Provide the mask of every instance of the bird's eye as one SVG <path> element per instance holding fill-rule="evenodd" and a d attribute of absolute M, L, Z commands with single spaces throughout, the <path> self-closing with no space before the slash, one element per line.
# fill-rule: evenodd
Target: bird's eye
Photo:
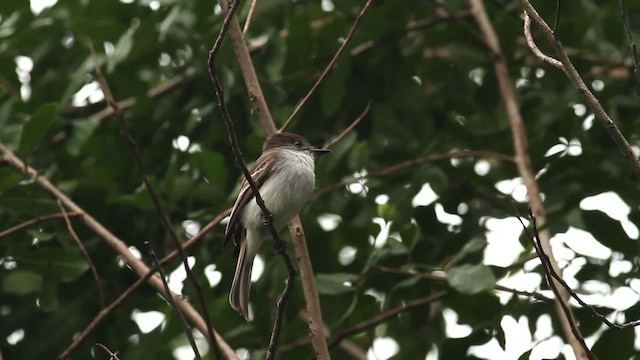
<path fill-rule="evenodd" d="M 303 143 L 300 141 L 295 141 L 294 144 L 297 147 L 295 148 L 302 149 L 303 147 Z"/>

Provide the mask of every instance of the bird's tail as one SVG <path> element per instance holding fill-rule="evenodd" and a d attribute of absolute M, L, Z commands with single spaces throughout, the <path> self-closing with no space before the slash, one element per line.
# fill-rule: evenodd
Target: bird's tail
<path fill-rule="evenodd" d="M 235 273 L 231 287 L 229 297 L 230 305 L 248 320 L 249 318 L 248 308 L 251 283 L 251 274 L 255 253 L 249 253 L 247 246 L 247 239 L 244 239 L 241 243 L 237 261 Z"/>

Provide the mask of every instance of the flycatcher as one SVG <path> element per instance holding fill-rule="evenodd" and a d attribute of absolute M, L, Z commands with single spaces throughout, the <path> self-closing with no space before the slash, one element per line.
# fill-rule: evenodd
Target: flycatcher
<path fill-rule="evenodd" d="M 265 140 L 262 153 L 250 170 L 251 175 L 256 184 L 268 210 L 272 213 L 274 226 L 277 231 L 281 230 L 303 207 L 314 190 L 315 184 L 315 159 L 331 150 L 312 147 L 304 137 L 291 133 L 276 133 Z M 253 191 L 245 178 L 233 208 L 226 228 L 225 243 L 232 237 L 236 246 L 237 262 L 235 273 L 230 291 L 229 299 L 231 306 L 248 320 L 249 316 L 248 308 L 253 261 L 263 241 L 271 238 L 269 230 L 264 224 L 264 215 L 255 200 Z"/>

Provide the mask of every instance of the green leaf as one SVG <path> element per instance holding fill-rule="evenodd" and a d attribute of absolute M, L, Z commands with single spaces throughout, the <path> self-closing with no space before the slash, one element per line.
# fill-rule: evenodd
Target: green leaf
<path fill-rule="evenodd" d="M 223 156 L 219 153 L 210 151 L 205 149 L 200 152 L 192 154 L 192 158 L 196 166 L 201 169 L 206 179 L 212 183 L 219 186 L 223 186 L 226 184 L 228 173 L 227 165 Z"/>
<path fill-rule="evenodd" d="M 464 245 L 462 249 L 452 257 L 451 261 L 452 265 L 458 262 L 468 255 L 482 250 L 487 247 L 487 242 L 485 238 L 477 237 L 472 239 Z"/>
<path fill-rule="evenodd" d="M 486 265 L 482 264 L 471 265 L 467 264 L 450 269 L 447 273 L 447 278 L 450 285 L 458 291 L 464 294 L 476 294 L 486 290 L 492 289 L 495 285 L 496 279 L 493 273 Z"/>
<path fill-rule="evenodd" d="M 17 269 L 7 272 L 2 281 L 2 292 L 8 294 L 19 296 L 22 296 L 40 291 L 42 286 L 42 276 L 35 272 L 28 270 Z"/>
<path fill-rule="evenodd" d="M 345 282 L 349 282 L 354 283 L 358 279 L 358 275 L 354 274 L 346 273 L 329 273 L 325 274 L 317 274 L 315 278 L 316 278 L 316 283 L 319 293 L 323 295 L 336 295 L 354 291 L 356 289 L 353 286 L 349 287 L 344 285 Z"/>
<path fill-rule="evenodd" d="M 17 263 L 19 267 L 32 270 L 42 274 L 52 273 L 57 281 L 65 282 L 75 280 L 87 271 L 89 267 L 82 255 L 78 252 L 66 249 L 50 248 L 41 248 L 11 255 Z"/>
<path fill-rule="evenodd" d="M 46 134 L 49 127 L 53 121 L 57 112 L 58 106 L 56 103 L 47 103 L 39 107 L 25 124 L 21 134 L 18 153 L 25 160 L 40 143 Z"/>
<path fill-rule="evenodd" d="M 43 279 L 43 284 L 41 292 L 39 301 L 39 305 L 41 309 L 47 312 L 52 312 L 58 309 L 58 301 L 56 292 L 57 290 L 57 282 L 55 278 L 55 271 L 51 263 L 48 264 L 49 271 L 45 272 Z"/>

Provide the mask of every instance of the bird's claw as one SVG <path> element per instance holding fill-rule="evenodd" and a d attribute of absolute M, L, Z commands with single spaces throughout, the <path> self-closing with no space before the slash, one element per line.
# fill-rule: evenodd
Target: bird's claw
<path fill-rule="evenodd" d="M 268 214 L 268 215 L 264 217 L 262 222 L 264 226 L 268 226 L 272 224 L 273 224 L 273 214 Z"/>

